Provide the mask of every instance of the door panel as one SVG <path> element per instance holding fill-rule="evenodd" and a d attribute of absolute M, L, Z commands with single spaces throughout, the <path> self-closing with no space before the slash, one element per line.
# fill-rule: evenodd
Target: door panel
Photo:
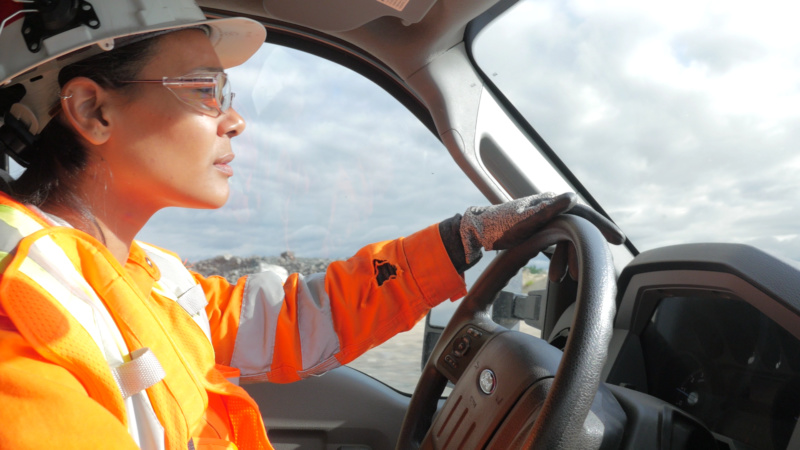
<path fill-rule="evenodd" d="M 345 366 L 332 371 L 324 375 L 289 384 L 260 383 L 243 386 L 258 403 L 271 441 L 277 449 L 360 449 L 394 449 L 410 396 L 398 392 L 362 373 Z"/>

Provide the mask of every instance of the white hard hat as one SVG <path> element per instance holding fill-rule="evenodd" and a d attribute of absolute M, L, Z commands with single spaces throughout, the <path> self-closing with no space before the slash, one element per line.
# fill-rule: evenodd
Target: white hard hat
<path fill-rule="evenodd" d="M 202 26 L 206 30 L 224 69 L 241 64 L 259 49 L 266 36 L 265 28 L 254 20 L 243 18 L 208 20 L 193 0 L 38 0 L 31 3 L 22 3 L 22 18 L 9 23 L 0 32 L 0 106 L 6 106 L 0 113 L 0 118 L 9 114 L 24 124 L 32 135 L 38 134 L 50 120 L 53 107 L 59 100 L 58 72 L 61 68 L 104 51 L 112 50 L 120 41 L 128 41 L 135 36 L 163 31 Z M 13 86 L 13 95 L 2 91 L 11 91 Z"/>

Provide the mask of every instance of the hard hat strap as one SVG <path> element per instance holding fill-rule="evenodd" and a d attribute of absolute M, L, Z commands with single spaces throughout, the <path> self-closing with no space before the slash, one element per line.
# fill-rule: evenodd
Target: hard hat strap
<path fill-rule="evenodd" d="M 9 113 L 6 113 L 3 119 L 4 123 L 0 128 L 0 150 L 12 158 L 19 164 L 24 167 L 30 166 L 29 154 L 30 147 L 37 138 L 28 130 L 28 128 L 24 123 Z"/>

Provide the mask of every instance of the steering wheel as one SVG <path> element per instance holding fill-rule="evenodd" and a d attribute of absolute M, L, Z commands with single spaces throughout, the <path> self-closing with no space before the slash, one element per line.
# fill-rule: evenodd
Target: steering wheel
<path fill-rule="evenodd" d="M 398 450 L 417 448 L 531 448 L 552 449 L 577 448 L 586 418 L 596 394 L 607 354 L 616 308 L 616 286 L 613 262 L 605 238 L 591 223 L 579 217 L 562 214 L 521 245 L 501 253 L 482 274 L 463 300 L 447 325 L 424 368 L 409 405 L 397 445 Z M 569 337 L 563 354 L 543 340 L 501 327 L 491 320 L 489 308 L 497 294 L 530 258 L 551 245 L 565 241 L 571 242 L 576 249 L 579 275 L 576 309 Z M 438 401 L 449 379 L 455 386 L 435 420 Z"/>

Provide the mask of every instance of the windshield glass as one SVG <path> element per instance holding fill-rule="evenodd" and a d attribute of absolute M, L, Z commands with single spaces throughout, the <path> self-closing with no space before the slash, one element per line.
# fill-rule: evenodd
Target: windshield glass
<path fill-rule="evenodd" d="M 794 31 L 797 6 L 784 2 L 685 1 L 660 3 L 617 0 L 598 2 L 579 1 L 529 0 L 515 5 L 478 34 L 472 49 L 476 61 L 491 82 L 496 85 L 628 235 L 638 250 L 686 242 L 735 242 L 748 244 L 800 262 L 800 209 L 796 208 L 800 194 L 800 127 L 800 35 Z"/>

